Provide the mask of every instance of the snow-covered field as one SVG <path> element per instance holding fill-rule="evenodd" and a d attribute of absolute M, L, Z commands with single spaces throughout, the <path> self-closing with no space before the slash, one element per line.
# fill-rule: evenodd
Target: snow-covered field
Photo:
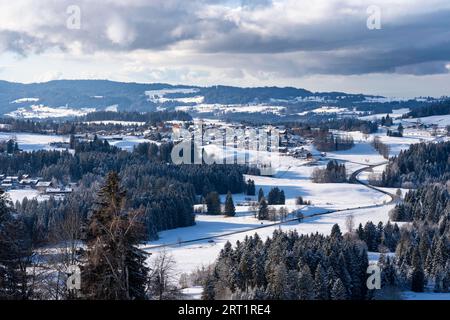
<path fill-rule="evenodd" d="M 20 133 L 0 132 L 0 140 L 8 140 L 13 139 L 19 144 L 19 148 L 25 151 L 48 150 L 56 150 L 58 149 L 49 145 L 53 142 L 69 142 L 69 136 L 53 135 L 46 135 L 36 134 Z"/>
<path fill-rule="evenodd" d="M 432 125 L 434 124 L 439 126 L 440 127 L 445 127 L 450 125 L 450 115 L 437 115 L 439 116 L 434 116 L 419 118 L 406 119 L 402 120 L 405 122 L 412 123 L 419 123 L 417 122 L 427 125 Z"/>
<path fill-rule="evenodd" d="M 246 178 L 255 180 L 257 190 L 261 187 L 266 195 L 275 185 L 286 193 L 286 207 L 291 213 L 300 210 L 306 216 L 302 222 L 292 221 L 281 224 L 269 221 L 258 221 L 250 207 L 245 202 L 249 198 L 242 194 L 233 196 L 237 213 L 235 217 L 196 215 L 196 226 L 160 232 L 160 239 L 149 243 L 143 248 L 155 256 L 161 251 L 167 251 L 173 258 L 176 264 L 175 269 L 178 277 L 184 273 L 189 273 L 213 263 L 227 241 L 233 244 L 256 233 L 263 238 L 270 237 L 275 230 L 296 231 L 301 234 L 317 233 L 330 234 L 333 224 L 338 224 L 342 230 L 346 231 L 346 221 L 349 216 L 353 217 L 355 226 L 371 221 L 375 223 L 389 221 L 389 211 L 396 205 L 390 202 L 390 197 L 379 192 L 357 184 L 315 184 L 311 182 L 310 175 L 317 166 L 308 164 L 305 160 L 284 156 L 275 176 L 246 176 Z M 423 141 L 433 141 L 437 140 L 425 131 L 412 129 L 405 131 L 405 138 L 387 137 L 383 130 L 377 134 L 367 136 L 357 132 L 350 133 L 355 140 L 355 147 L 350 150 L 327 153 L 326 158 L 318 161 L 316 165 L 323 166 L 331 158 L 345 163 L 349 174 L 361 168 L 379 164 L 370 171 L 360 173 L 358 178 L 367 181 L 370 174 L 379 174 L 384 170 L 386 161 L 369 143 L 376 135 L 391 147 L 391 154 L 397 154 L 411 145 Z M 450 300 L 449 294 L 443 294 L 402 292 L 402 298 L 418 300 L 429 299 Z M 306 200 L 312 201 L 312 206 L 297 206 L 294 199 L 300 195 Z M 187 288 L 186 294 L 198 297 L 201 292 L 200 288 Z M 379 260 L 379 254 L 372 253 L 368 256 L 372 264 Z M 314 215 L 338 209 L 340 211 L 321 215 Z M 394 189 L 382 188 L 388 192 L 395 193 Z M 310 147 L 314 155 L 319 152 Z M 409 190 L 401 190 L 403 195 Z M 215 148 L 208 145 L 210 150 Z M 220 200 L 224 201 L 224 194 Z M 196 239 L 207 238 L 203 240 Z"/>
<path fill-rule="evenodd" d="M 151 90 L 144 92 L 148 96 L 148 100 L 157 103 L 162 103 L 172 101 L 183 103 L 202 103 L 205 98 L 202 96 L 186 97 L 176 98 L 171 98 L 165 97 L 169 94 L 196 94 L 199 90 L 194 88 L 190 89 L 190 88 L 186 89 L 176 88 L 178 89 L 173 89 Z"/>
<path fill-rule="evenodd" d="M 346 108 L 332 107 L 326 106 L 322 106 L 322 107 L 314 109 L 312 112 L 320 114 L 337 113 L 347 112 L 349 110 Z"/>
<path fill-rule="evenodd" d="M 117 147 L 127 151 L 132 151 L 135 146 L 142 143 L 153 143 L 157 144 L 159 143 L 148 139 L 143 138 L 145 137 L 133 136 L 124 136 L 123 135 L 122 140 L 108 140 L 109 144 Z M 101 137 L 104 138 L 108 138 L 106 137 Z"/>
<path fill-rule="evenodd" d="M 329 234 L 333 225 L 337 223 L 344 231 L 346 218 L 353 215 L 356 225 L 370 221 L 377 223 L 381 221 L 388 222 L 388 211 L 395 205 L 383 205 L 390 201 L 390 197 L 376 191 L 357 184 L 315 184 L 311 182 L 310 176 L 315 167 L 306 165 L 304 161 L 285 156 L 282 161 L 283 167 L 278 168 L 278 172 L 274 177 L 254 176 L 245 176 L 254 180 L 257 189 L 262 188 L 266 194 L 275 186 L 281 188 L 286 194 L 286 208 L 291 212 L 300 208 L 307 218 L 302 222 L 294 221 L 279 225 L 269 221 L 258 221 L 248 206 L 239 206 L 245 199 L 244 195 L 233 195 L 237 213 L 236 217 L 197 215 L 195 226 L 161 232 L 159 240 L 148 243 L 144 248 L 149 252 L 155 254 L 162 250 L 169 252 L 175 260 L 177 275 L 191 272 L 201 267 L 213 263 L 226 242 L 230 241 L 233 245 L 236 241 L 257 233 L 263 238 L 270 237 L 277 228 L 286 231 L 294 230 L 303 234 L 319 232 L 325 234 Z M 363 165 L 355 165 L 352 171 L 365 166 L 365 159 L 369 158 L 371 163 L 384 162 L 382 158 L 369 146 L 364 146 L 362 142 L 353 151 L 337 152 L 330 155 L 338 159 L 358 162 Z M 301 196 L 306 200 L 311 200 L 313 205 L 304 207 L 295 205 L 296 196 Z M 319 216 L 307 217 L 313 214 L 331 210 L 352 209 Z M 207 237 L 217 237 L 212 240 L 204 240 L 185 244 L 180 242 L 193 240 Z M 161 245 L 171 245 L 161 249 Z"/>
<path fill-rule="evenodd" d="M 11 112 L 5 115 L 15 118 L 34 119 L 57 118 L 74 117 L 79 116 L 83 116 L 89 113 L 97 111 L 95 108 L 90 108 L 74 109 L 66 107 L 62 107 L 56 108 L 46 106 L 42 105 L 32 105 L 28 107 L 23 107 Z"/>
<path fill-rule="evenodd" d="M 373 121 L 383 118 L 381 117 L 386 117 L 386 115 L 389 115 L 389 117 L 394 118 L 394 119 L 402 117 L 402 116 L 410 111 L 410 109 L 408 108 L 402 108 L 400 109 L 394 109 L 392 113 L 371 114 L 373 115 L 359 117 L 359 119 L 364 120 Z"/>
<path fill-rule="evenodd" d="M 348 134 L 352 135 L 355 143 L 355 145 L 352 149 L 343 151 L 331 152 L 327 152 L 326 157 L 331 159 L 335 159 L 344 160 L 350 162 L 358 163 L 365 166 L 370 165 L 378 164 L 386 161 L 370 144 L 371 138 L 365 139 L 360 132 L 351 132 Z M 313 149 L 316 154 L 318 151 Z"/>
<path fill-rule="evenodd" d="M 7 192 L 7 194 L 10 198 L 13 203 L 15 203 L 16 201 L 23 202 L 21 201 L 25 198 L 27 198 L 30 200 L 34 198 L 37 198 L 39 194 L 38 193 L 36 190 L 30 189 L 25 189 L 23 190 L 11 190 Z"/>
<path fill-rule="evenodd" d="M 14 203 L 17 201 L 22 202 L 26 197 L 28 200 L 35 199 L 40 202 L 42 201 L 49 200 L 51 196 L 47 195 L 41 195 L 37 190 L 31 189 L 22 189 L 20 190 L 11 190 L 6 192 L 12 202 Z"/>
<path fill-rule="evenodd" d="M 356 146 L 350 150 L 341 153 L 347 153 L 347 155 L 342 155 L 349 161 L 356 161 L 355 159 L 360 159 L 362 163 L 374 164 L 386 161 L 380 155 L 376 153 L 370 145 L 370 143 L 375 137 L 379 137 L 381 141 L 390 146 L 390 156 L 398 155 L 403 150 L 407 150 L 411 144 L 415 144 L 423 142 L 431 142 L 437 139 L 431 135 L 430 131 L 411 128 L 404 129 L 404 137 L 391 137 L 386 134 L 387 130 L 384 128 L 380 128 L 376 133 L 365 135 L 359 131 L 347 132 L 339 131 L 335 130 L 334 132 L 345 135 L 349 135 L 353 137 Z M 329 153 L 326 157 L 332 157 L 333 153 Z"/>
<path fill-rule="evenodd" d="M 364 223 L 368 221 L 373 221 L 377 223 L 380 221 L 387 222 L 389 210 L 393 208 L 393 204 L 383 207 L 377 207 L 369 209 L 352 210 L 306 219 L 303 223 L 296 222 L 292 222 L 281 225 L 276 225 L 231 235 L 215 238 L 213 243 L 206 240 L 189 244 L 179 245 L 175 245 L 165 249 L 174 259 L 176 263 L 175 267 L 178 277 L 183 273 L 189 273 L 203 266 L 207 266 L 215 261 L 216 258 L 227 241 L 235 244 L 237 240 L 241 240 L 256 233 L 263 238 L 270 237 L 276 229 L 280 229 L 284 231 L 291 231 L 295 230 L 302 234 L 306 234 L 318 232 L 324 234 L 330 234 L 333 225 L 337 223 L 342 230 L 346 230 L 345 221 L 348 216 L 353 216 L 355 224 Z M 237 231 L 242 231 L 261 226 L 260 222 L 248 215 L 239 216 L 232 218 L 225 218 L 221 216 L 215 217 L 200 215 L 197 218 L 197 225 L 195 226 L 166 231 L 160 233 L 160 239 L 150 243 L 146 250 L 156 255 L 160 251 L 164 249 L 159 248 L 151 249 L 151 246 L 155 246 L 170 243 L 170 244 L 202 237 L 214 236 Z M 272 222 L 263 222 L 269 226 Z"/>

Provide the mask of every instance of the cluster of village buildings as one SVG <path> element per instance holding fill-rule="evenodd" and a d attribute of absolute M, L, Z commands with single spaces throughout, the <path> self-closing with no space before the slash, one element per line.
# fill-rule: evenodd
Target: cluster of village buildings
<path fill-rule="evenodd" d="M 30 177 L 29 175 L 25 174 L 17 176 L 7 176 L 3 174 L 0 174 L 0 188 L 5 191 L 17 190 L 30 189 L 37 190 L 41 194 L 45 195 L 49 195 L 60 196 L 69 194 L 73 191 L 74 185 L 64 186 L 60 186 L 55 183 L 51 181 L 46 181 L 41 178 Z"/>

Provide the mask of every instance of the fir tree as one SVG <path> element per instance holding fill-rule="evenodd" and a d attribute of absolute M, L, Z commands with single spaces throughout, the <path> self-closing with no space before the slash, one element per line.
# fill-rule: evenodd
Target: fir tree
<path fill-rule="evenodd" d="M 280 192 L 279 199 L 279 203 L 277 204 L 284 205 L 286 200 L 286 199 L 285 195 L 284 190 L 281 190 Z"/>
<path fill-rule="evenodd" d="M 331 231 L 331 238 L 338 241 L 342 240 L 342 233 L 338 224 L 334 224 Z"/>
<path fill-rule="evenodd" d="M 148 269 L 145 265 L 146 254 L 136 247 L 141 238 L 141 226 L 138 212 L 130 212 L 125 209 L 125 192 L 121 189 L 118 174 L 114 172 L 107 175 L 105 183 L 97 195 L 97 204 L 89 221 L 87 237 L 87 261 L 82 271 L 82 292 L 87 299 L 114 300 L 144 299 L 146 286 L 148 279 Z"/>
<path fill-rule="evenodd" d="M 258 213 L 258 219 L 261 220 L 267 220 L 269 217 L 269 212 L 268 205 L 264 197 L 262 197 L 260 203 Z"/>
<path fill-rule="evenodd" d="M 314 280 L 314 285 L 315 299 L 318 300 L 327 300 L 329 296 L 328 293 L 328 284 L 327 278 L 328 278 L 322 265 L 323 264 L 319 264 L 316 269 Z"/>
<path fill-rule="evenodd" d="M 288 283 L 288 272 L 284 263 L 281 263 L 276 266 L 271 276 L 271 280 L 268 285 L 268 292 L 271 299 L 279 300 L 283 300 L 289 293 L 287 289 L 289 284 Z"/>
<path fill-rule="evenodd" d="M 301 300 L 313 300 L 315 296 L 314 289 L 314 280 L 312 277 L 309 267 L 306 265 L 302 267 L 299 273 L 298 284 L 298 288 L 299 294 L 298 298 Z"/>
<path fill-rule="evenodd" d="M 411 290 L 415 292 L 424 292 L 425 278 L 422 263 L 419 251 L 416 247 L 416 250 L 414 250 L 412 262 L 413 264 L 413 268 L 411 282 Z"/>
<path fill-rule="evenodd" d="M 214 300 L 215 296 L 214 279 L 213 275 L 209 274 L 205 280 L 203 287 L 202 296 L 202 300 Z"/>
<path fill-rule="evenodd" d="M 225 215 L 229 217 L 234 217 L 236 214 L 236 212 L 232 196 L 231 192 L 228 192 L 225 203 Z"/>
<path fill-rule="evenodd" d="M 0 188 L 0 300 L 24 300 L 29 298 L 29 294 L 27 268 L 31 263 L 32 251 L 30 238 L 26 231 L 25 223 L 21 217 L 14 216 L 7 195 Z"/>
<path fill-rule="evenodd" d="M 255 196 L 256 192 L 256 189 L 254 180 L 249 179 L 247 182 L 247 190 L 246 194 L 249 196 Z"/>
<path fill-rule="evenodd" d="M 206 196 L 205 201 L 207 206 L 208 214 L 213 215 L 220 215 L 221 213 L 221 208 L 220 197 L 218 193 L 216 192 L 211 192 Z"/>
<path fill-rule="evenodd" d="M 261 200 L 264 196 L 264 192 L 262 188 L 260 188 L 258 194 L 258 202 L 261 202 Z"/>
<path fill-rule="evenodd" d="M 338 278 L 334 283 L 331 292 L 331 299 L 334 300 L 347 300 L 348 298 L 348 294 L 347 296 L 346 290 L 343 283 L 341 279 Z"/>

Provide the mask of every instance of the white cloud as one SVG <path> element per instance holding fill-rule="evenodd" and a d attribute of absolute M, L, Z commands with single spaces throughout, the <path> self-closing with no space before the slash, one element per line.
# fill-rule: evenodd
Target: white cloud
<path fill-rule="evenodd" d="M 122 18 L 116 16 L 116 17 L 110 19 L 108 25 L 107 23 L 106 31 L 108 38 L 115 44 L 121 45 L 123 46 L 131 44 L 135 39 L 135 32 L 127 24 Z"/>
<path fill-rule="evenodd" d="M 318 0 L 244 0 L 240 1 L 218 0 L 102 0 L 79 0 L 75 2 L 81 9 L 81 30 L 66 29 L 67 6 L 74 4 L 73 0 L 26 0 L 0 1 L 0 53 L 2 57 L 12 52 L 22 57 L 14 63 L 14 68 L 3 69 L 3 74 L 22 79 L 34 78 L 39 79 L 89 77 L 104 77 L 140 81 L 194 82 L 204 84 L 220 83 L 239 84 L 286 84 L 319 75 L 345 76 L 375 74 L 430 75 L 447 73 L 449 69 L 450 45 L 450 2 L 446 0 Z M 368 5 L 378 5 L 382 11 L 382 30 L 371 31 L 366 28 L 367 10 Z M 26 63 L 38 60 L 43 66 Z M 25 66 L 30 69 L 26 75 Z"/>
<path fill-rule="evenodd" d="M 33 82 L 47 82 L 49 81 L 62 79 L 62 73 L 58 71 L 48 71 L 41 74 L 39 74 L 33 77 Z"/>

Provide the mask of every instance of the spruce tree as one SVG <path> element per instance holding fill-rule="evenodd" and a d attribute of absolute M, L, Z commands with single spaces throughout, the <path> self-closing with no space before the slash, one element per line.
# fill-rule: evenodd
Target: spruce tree
<path fill-rule="evenodd" d="M 348 296 L 346 290 L 342 281 L 338 278 L 334 283 L 331 292 L 331 299 L 334 300 L 347 300 L 348 298 Z"/>
<path fill-rule="evenodd" d="M 208 275 L 204 281 L 202 295 L 202 300 L 214 300 L 215 296 L 214 277 L 212 274 L 208 274 Z"/>
<path fill-rule="evenodd" d="M 260 188 L 258 194 L 258 202 L 261 202 L 261 200 L 264 196 L 264 190 L 263 192 L 262 188 Z"/>
<path fill-rule="evenodd" d="M 31 239 L 27 232 L 25 223 L 22 217 L 14 216 L 11 207 L 10 201 L 4 191 L 0 189 L 0 300 L 24 300 L 29 298 L 28 277 L 26 270 L 31 263 L 32 252 Z"/>
<path fill-rule="evenodd" d="M 218 193 L 216 192 L 211 192 L 206 196 L 205 200 L 207 207 L 208 214 L 213 215 L 220 215 L 221 213 L 221 208 L 220 197 Z"/>
<path fill-rule="evenodd" d="M 418 248 L 417 247 L 414 251 L 412 261 L 413 265 L 413 269 L 411 281 L 411 290 L 415 292 L 422 292 L 424 291 L 425 279 L 422 262 Z"/>
<path fill-rule="evenodd" d="M 280 192 L 279 199 L 279 203 L 277 204 L 284 205 L 286 200 L 285 194 L 283 190 L 281 190 Z"/>
<path fill-rule="evenodd" d="M 342 233 L 338 224 L 334 224 L 331 231 L 331 238 L 334 240 L 341 241 L 342 239 Z"/>
<path fill-rule="evenodd" d="M 258 213 L 258 220 L 267 220 L 269 217 L 269 212 L 268 205 L 264 197 L 263 196 L 260 202 Z"/>
<path fill-rule="evenodd" d="M 270 281 L 268 285 L 268 292 L 271 299 L 279 300 L 283 300 L 289 293 L 287 289 L 289 285 L 288 282 L 288 272 L 286 267 L 284 263 L 276 265 L 271 276 L 270 277 Z"/>
<path fill-rule="evenodd" d="M 234 217 L 236 214 L 236 212 L 232 196 L 231 192 L 228 192 L 225 203 L 225 215 L 229 217 Z"/>
<path fill-rule="evenodd" d="M 148 279 L 148 269 L 145 264 L 146 254 L 136 247 L 141 238 L 141 226 L 138 212 L 133 212 L 125 210 L 125 193 L 120 186 L 118 173 L 112 172 L 107 177 L 104 185 L 98 193 L 96 206 L 89 221 L 87 236 L 87 260 L 82 270 L 82 291 L 85 298 L 99 300 L 121 300 L 144 299 L 146 286 Z"/>
<path fill-rule="evenodd" d="M 329 296 L 328 293 L 328 278 L 326 273 L 322 265 L 323 264 L 319 264 L 316 269 L 315 275 L 314 278 L 314 287 L 315 299 L 318 300 L 327 300 Z"/>
<path fill-rule="evenodd" d="M 249 179 L 247 182 L 247 195 L 250 196 L 255 196 L 256 193 L 256 189 L 254 180 Z"/>
<path fill-rule="evenodd" d="M 301 269 L 299 273 L 298 284 L 299 297 L 297 297 L 301 300 L 313 300 L 315 296 L 314 291 L 314 280 L 312 277 L 309 267 L 305 264 Z"/>

